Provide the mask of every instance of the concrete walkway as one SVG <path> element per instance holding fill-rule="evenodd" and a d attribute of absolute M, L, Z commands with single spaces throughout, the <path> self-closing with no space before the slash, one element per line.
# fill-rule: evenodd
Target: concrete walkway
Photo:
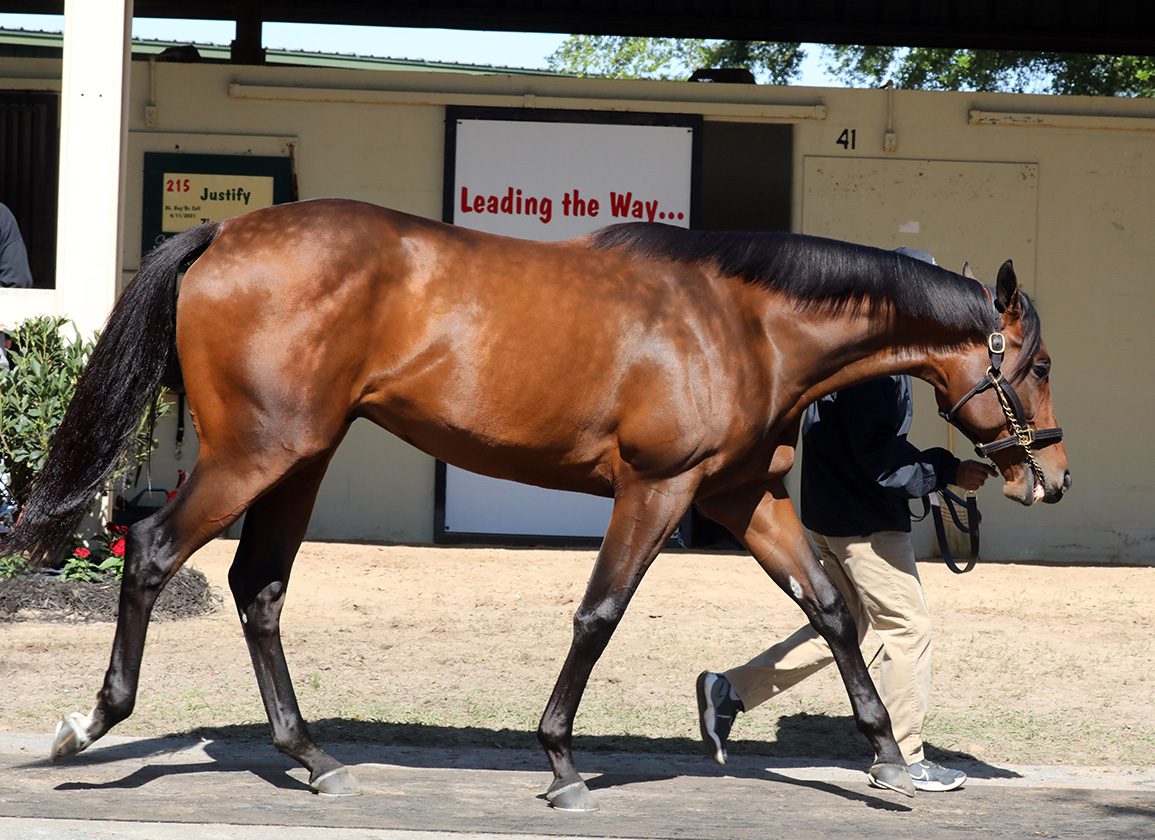
<path fill-rule="evenodd" d="M 549 809 L 541 796 L 550 779 L 544 758 L 537 753 L 504 749 L 449 749 L 350 744 L 329 745 L 334 755 L 353 767 L 366 795 L 349 798 L 322 798 L 308 792 L 305 772 L 264 743 L 109 737 L 66 763 L 53 765 L 45 761 L 51 737 L 0 733 L 0 840 L 116 838 L 131 840 L 314 840 L 333 837 L 354 840 L 496 840 L 500 838 L 699 838 L 703 840 L 752 840 L 873 836 L 925 840 L 985 837 L 1028 838 L 1155 838 L 1155 771 L 1059 767 L 1026 767 L 955 764 L 972 776 L 963 790 L 908 798 L 867 787 L 862 769 L 819 760 L 734 756 L 725 769 L 697 756 L 585 753 L 578 757 L 600 811 L 570 815 Z"/>

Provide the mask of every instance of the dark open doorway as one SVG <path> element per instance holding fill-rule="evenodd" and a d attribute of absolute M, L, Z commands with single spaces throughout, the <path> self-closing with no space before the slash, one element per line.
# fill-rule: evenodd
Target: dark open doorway
<path fill-rule="evenodd" d="M 15 216 L 28 252 L 29 262 L 35 288 L 55 288 L 55 275 L 59 140 L 58 118 L 59 96 L 55 92 L 0 91 L 0 199 Z"/>
<path fill-rule="evenodd" d="M 706 121 L 702 128 L 699 213 L 695 227 L 712 230 L 787 231 L 791 229 L 792 139 L 792 126 L 786 125 Z M 695 510 L 691 513 L 690 546 L 696 548 L 735 548 L 737 544 L 726 530 Z"/>

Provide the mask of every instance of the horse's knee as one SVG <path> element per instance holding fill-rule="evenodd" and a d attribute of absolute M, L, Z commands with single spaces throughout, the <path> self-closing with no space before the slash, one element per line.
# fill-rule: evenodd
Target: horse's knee
<path fill-rule="evenodd" d="M 625 606 L 619 600 L 612 598 L 607 598 L 593 605 L 582 604 L 574 614 L 573 623 L 574 639 L 584 641 L 607 639 L 609 634 L 615 629 L 621 618 Z"/>
<path fill-rule="evenodd" d="M 812 625 L 825 638 L 839 640 L 845 639 L 856 642 L 857 634 L 855 623 L 843 596 L 833 585 L 824 586 L 820 585 L 814 586 L 809 593 L 805 593 L 795 584 L 792 588 L 792 593 L 806 614 Z"/>

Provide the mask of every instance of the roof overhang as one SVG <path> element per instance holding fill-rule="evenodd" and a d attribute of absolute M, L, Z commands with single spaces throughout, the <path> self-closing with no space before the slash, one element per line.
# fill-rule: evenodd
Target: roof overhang
<path fill-rule="evenodd" d="M 805 42 L 1155 55 L 1155 3 L 1111 0 L 967 0 L 947 3 L 940 0 L 832 0 L 805 2 L 774 0 L 536 0 L 197 0 L 134 0 L 134 16 L 146 17 L 279 22 L 348 24 L 511 31 L 694 37 Z M 62 14 L 64 0 L 0 0 L 0 12 Z"/>

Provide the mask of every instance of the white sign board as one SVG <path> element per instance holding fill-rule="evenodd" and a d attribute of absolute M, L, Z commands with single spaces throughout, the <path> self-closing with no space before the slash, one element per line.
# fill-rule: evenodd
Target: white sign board
<path fill-rule="evenodd" d="M 614 223 L 629 221 L 654 221 L 688 227 L 690 218 L 694 130 L 691 125 L 566 122 L 462 118 L 455 121 L 455 147 L 448 205 L 450 222 L 472 229 L 542 241 L 568 239 Z M 446 465 L 444 533 L 576 537 L 601 537 L 607 528 L 612 501 L 583 494 L 555 491 L 484 477 Z"/>

